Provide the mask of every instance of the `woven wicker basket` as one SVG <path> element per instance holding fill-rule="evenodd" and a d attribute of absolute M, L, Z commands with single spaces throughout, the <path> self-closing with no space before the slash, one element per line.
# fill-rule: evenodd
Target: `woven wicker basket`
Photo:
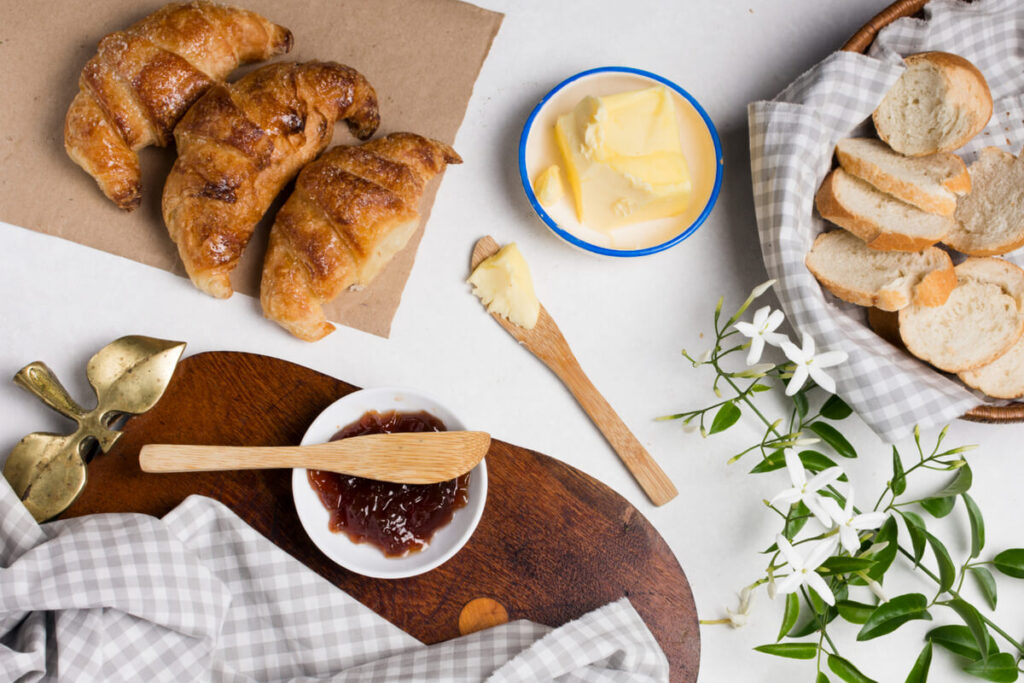
<path fill-rule="evenodd" d="M 881 29 L 900 18 L 915 15 L 926 5 L 929 0 L 898 0 L 874 17 L 851 37 L 841 50 L 865 53 Z M 1024 422 L 1024 403 L 1014 403 L 1006 406 L 981 405 L 964 414 L 963 419 L 980 422 L 993 423 L 1001 423 Z"/>

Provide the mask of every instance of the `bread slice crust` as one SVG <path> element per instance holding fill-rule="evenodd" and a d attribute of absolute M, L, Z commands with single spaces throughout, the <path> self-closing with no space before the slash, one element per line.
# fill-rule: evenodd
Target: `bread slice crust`
<path fill-rule="evenodd" d="M 1014 346 L 1024 333 L 1024 270 L 1002 259 L 988 257 L 969 259 L 955 268 L 958 282 L 945 304 L 939 307 L 910 306 L 899 312 L 900 335 L 907 349 L 915 356 L 946 372 L 961 373 L 979 368 L 993 362 Z"/>
<path fill-rule="evenodd" d="M 909 156 L 919 156 L 958 149 L 982 130 L 991 118 L 993 107 L 991 93 L 983 75 L 973 64 L 959 55 L 943 52 L 925 52 L 905 57 L 907 69 L 886 95 L 872 117 L 879 136 L 895 150 Z M 940 92 L 928 92 L 925 99 L 911 92 L 914 86 L 914 80 L 929 72 L 941 81 Z M 955 122 L 949 129 L 949 121 Z"/>
<path fill-rule="evenodd" d="M 842 230 L 819 234 L 805 260 L 806 266 L 825 288 L 844 301 L 867 307 L 874 307 L 887 311 L 897 311 L 913 303 L 924 306 L 938 306 L 944 303 L 956 285 L 956 276 L 952 261 L 947 253 L 935 246 L 917 254 L 884 252 L 871 249 L 855 236 Z M 853 267 L 858 272 L 853 276 L 847 269 Z"/>
<path fill-rule="evenodd" d="M 963 253 L 973 256 L 992 256 L 1004 254 L 1024 246 L 1024 157 L 1017 157 L 999 148 L 989 147 L 982 150 L 977 161 L 971 164 L 969 169 L 974 187 L 972 193 L 960 199 L 955 216 L 955 226 L 943 240 L 945 244 Z"/>
<path fill-rule="evenodd" d="M 1001 399 L 1016 399 L 1024 397 L 1024 335 L 1007 352 L 992 362 L 977 369 L 959 373 L 958 377 L 967 385 L 982 392 L 991 397 Z"/>
<path fill-rule="evenodd" d="M 841 168 L 836 168 L 826 177 L 815 196 L 815 205 L 822 217 L 849 231 L 863 240 L 873 249 L 884 251 L 899 251 L 918 252 L 941 241 L 953 227 L 954 223 L 951 217 L 929 214 L 878 191 L 863 181 L 847 173 Z M 882 224 L 867 215 L 852 208 L 849 201 L 851 191 L 858 193 L 878 193 L 878 200 L 888 204 L 893 214 L 911 214 L 916 213 L 929 222 L 934 223 L 925 235 L 914 235 L 901 231 L 906 224 L 899 215 L 895 215 Z"/>
<path fill-rule="evenodd" d="M 861 179 L 878 189 L 926 212 L 946 216 L 953 215 L 957 207 L 957 195 L 971 192 L 971 178 L 962 159 L 949 151 L 923 157 L 906 157 L 892 150 L 883 141 L 864 138 L 852 138 L 839 141 L 836 148 L 836 155 L 842 168 L 848 173 Z"/>

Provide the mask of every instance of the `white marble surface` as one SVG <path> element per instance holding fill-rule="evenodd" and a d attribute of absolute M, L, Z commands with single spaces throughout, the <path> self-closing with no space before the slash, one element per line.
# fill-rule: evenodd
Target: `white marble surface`
<path fill-rule="evenodd" d="M 188 341 L 188 354 L 209 350 L 246 350 L 285 358 L 363 386 L 406 385 L 437 393 L 470 423 L 500 438 L 553 455 L 604 481 L 635 504 L 665 536 L 688 575 L 702 618 L 721 617 L 740 587 L 757 577 L 764 563 L 758 553 L 776 533 L 773 516 L 759 503 L 784 485 L 784 476 L 748 476 L 749 464 L 726 466 L 726 458 L 758 437 L 752 424 L 707 440 L 652 418 L 712 401 L 708 375 L 694 370 L 679 356 L 680 349 L 703 350 L 713 303 L 720 293 L 732 304 L 765 278 L 757 244 L 750 187 L 745 104 L 772 95 L 838 45 L 885 4 L 884 0 L 739 0 L 704 2 L 523 2 L 480 0 L 479 4 L 507 13 L 455 144 L 468 163 L 448 171 L 389 340 L 343 328 L 314 346 L 294 340 L 261 318 L 256 301 L 240 295 L 226 302 L 206 298 L 176 276 L 80 246 L 6 225 L 0 226 L 0 374 L 11 375 L 26 362 L 44 358 L 81 400 L 87 396 L 83 364 L 97 349 L 120 335 L 135 333 Z M 695 94 L 716 122 L 723 141 L 727 172 L 720 201 L 709 221 L 689 240 L 665 253 L 644 259 L 613 261 L 589 257 L 560 243 L 531 212 L 519 186 L 515 155 L 520 128 L 533 105 L 552 85 L 578 70 L 605 64 L 622 64 L 659 72 Z M 531 263 L 539 295 L 558 322 L 592 379 L 678 485 L 680 497 L 662 509 L 651 506 L 586 417 L 555 378 L 486 316 L 463 282 L 472 242 L 487 232 L 503 242 L 516 240 Z M 1024 426 L 986 426 L 957 422 L 950 428 L 950 442 L 982 444 L 974 455 L 975 497 L 986 512 L 989 548 L 1024 546 L 1018 499 L 1024 464 L 1019 452 Z M 775 639 L 782 611 L 761 593 L 747 628 L 703 627 L 701 682 L 813 680 L 814 663 L 771 658 L 750 649 Z M 835 628 L 840 650 L 880 681 L 904 680 L 928 627 L 917 622 L 880 641 L 857 644 L 851 626 Z M 0 385 L 0 452 L 5 453 L 28 431 L 65 430 L 65 423 L 8 381 Z M 889 475 L 890 451 L 861 426 L 855 430 L 862 457 L 848 466 L 864 495 L 880 489 Z M 1024 589 L 1002 578 L 998 623 L 1024 637 Z M 948 654 L 936 652 L 931 681 L 967 680 Z M 892 578 L 891 593 L 932 589 L 910 575 Z M 948 533 L 957 554 L 967 541 L 966 520 L 958 519 Z M 937 623 L 953 623 L 950 613 L 935 610 Z"/>

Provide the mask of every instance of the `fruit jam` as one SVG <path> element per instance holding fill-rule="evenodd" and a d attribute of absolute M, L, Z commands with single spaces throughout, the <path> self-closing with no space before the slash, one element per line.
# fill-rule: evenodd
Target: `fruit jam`
<path fill-rule="evenodd" d="M 433 484 L 419 485 L 384 482 L 318 470 L 308 470 L 309 482 L 330 514 L 329 529 L 334 532 L 345 532 L 354 543 L 368 542 L 380 548 L 387 557 L 399 557 L 424 549 L 437 530 L 450 522 L 456 510 L 465 506 L 468 501 L 469 472 L 453 480 Z M 332 437 L 332 441 L 366 434 L 447 431 L 440 419 L 426 412 L 369 411 L 355 422 L 343 428 Z"/>

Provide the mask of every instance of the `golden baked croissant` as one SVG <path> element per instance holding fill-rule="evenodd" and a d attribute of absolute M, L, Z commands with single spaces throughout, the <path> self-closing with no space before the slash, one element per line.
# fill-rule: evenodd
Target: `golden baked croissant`
<path fill-rule="evenodd" d="M 101 39 L 96 55 L 84 66 L 79 81 L 80 88 L 67 113 L 64 131 L 65 148 L 72 159 L 96 179 L 104 194 L 124 210 L 137 208 L 141 197 L 140 168 L 136 151 L 151 144 L 166 146 L 174 126 L 191 105 L 215 82 L 223 79 L 240 64 L 263 60 L 288 51 L 292 44 L 292 33 L 253 12 L 200 1 L 168 5 L 123 31 L 113 33 Z"/>
<path fill-rule="evenodd" d="M 326 319 L 321 306 L 352 285 L 367 285 L 408 241 L 420 223 L 417 206 L 427 181 L 450 164 L 463 161 L 450 146 L 410 133 L 396 133 L 360 146 L 337 146 L 306 167 L 299 175 L 293 193 L 278 213 L 272 228 L 264 264 L 260 296 L 264 314 L 304 341 L 316 341 L 336 329 Z"/>
<path fill-rule="evenodd" d="M 375 133 L 379 120 L 375 91 L 365 78 L 353 68 L 331 62 L 279 63 L 262 67 L 233 84 L 215 84 L 188 112 L 174 131 L 179 155 L 165 183 L 163 198 L 163 217 L 189 275 L 196 286 L 215 297 L 226 298 L 233 294 L 229 277 L 257 225 L 275 197 L 294 175 L 329 144 L 336 120 L 343 118 L 356 138 L 365 139 Z"/>

